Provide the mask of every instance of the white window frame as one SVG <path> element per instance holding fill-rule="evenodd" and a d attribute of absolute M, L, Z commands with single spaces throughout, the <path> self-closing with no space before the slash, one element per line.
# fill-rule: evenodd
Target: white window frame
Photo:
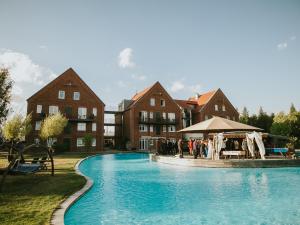
<path fill-rule="evenodd" d="M 97 131 L 97 123 L 92 123 L 92 131 Z"/>
<path fill-rule="evenodd" d="M 86 119 L 87 117 L 87 108 L 85 107 L 78 107 L 78 119 Z"/>
<path fill-rule="evenodd" d="M 86 123 L 77 123 L 77 131 L 86 131 Z"/>
<path fill-rule="evenodd" d="M 59 111 L 59 110 L 58 106 L 52 105 L 50 106 L 49 107 L 49 115 L 54 115 L 58 113 Z"/>
<path fill-rule="evenodd" d="M 161 107 L 165 107 L 166 105 L 166 103 L 164 99 L 161 99 L 160 103 Z"/>
<path fill-rule="evenodd" d="M 219 107 L 216 103 L 215 106 L 215 111 L 219 111 Z"/>
<path fill-rule="evenodd" d="M 149 119 L 153 119 L 154 113 L 153 112 L 149 112 Z"/>
<path fill-rule="evenodd" d="M 84 143 L 83 138 L 77 138 L 77 144 L 76 142 L 77 147 L 83 147 L 84 145 Z"/>
<path fill-rule="evenodd" d="M 142 132 L 147 132 L 148 131 L 147 127 L 148 126 L 144 124 L 140 124 L 139 127 L 139 131 Z"/>
<path fill-rule="evenodd" d="M 222 105 L 222 111 L 225 112 L 226 110 L 226 109 L 225 105 Z"/>
<path fill-rule="evenodd" d="M 163 125 L 162 128 L 162 132 L 167 132 L 167 128 L 166 125 Z"/>
<path fill-rule="evenodd" d="M 73 100 L 77 101 L 80 100 L 80 92 L 73 92 Z"/>
<path fill-rule="evenodd" d="M 148 117 L 148 112 L 146 111 L 141 111 L 141 121 L 147 121 Z"/>
<path fill-rule="evenodd" d="M 93 115 L 96 116 L 97 116 L 97 108 L 95 106 L 92 110 Z"/>
<path fill-rule="evenodd" d="M 150 98 L 150 106 L 155 106 L 155 98 Z"/>
<path fill-rule="evenodd" d="M 65 91 L 63 90 L 59 90 L 58 93 L 58 99 L 65 99 Z"/>
<path fill-rule="evenodd" d="M 36 121 L 35 126 L 35 130 L 37 131 L 41 129 L 41 127 L 42 121 Z"/>
<path fill-rule="evenodd" d="M 168 113 L 168 117 L 169 121 L 175 121 L 176 117 L 176 114 L 174 113 Z"/>
<path fill-rule="evenodd" d="M 96 147 L 96 138 L 93 138 L 92 141 L 92 147 Z"/>
<path fill-rule="evenodd" d="M 175 132 L 176 130 L 176 126 L 174 125 L 169 125 L 168 128 L 168 132 Z"/>
<path fill-rule="evenodd" d="M 166 119 L 167 114 L 165 113 L 167 112 L 162 112 L 162 118 L 165 119 Z"/>
<path fill-rule="evenodd" d="M 153 125 L 150 125 L 149 127 L 149 131 L 152 132 L 153 132 Z"/>
<path fill-rule="evenodd" d="M 42 113 L 42 105 L 37 105 L 36 112 L 37 113 L 39 114 Z"/>

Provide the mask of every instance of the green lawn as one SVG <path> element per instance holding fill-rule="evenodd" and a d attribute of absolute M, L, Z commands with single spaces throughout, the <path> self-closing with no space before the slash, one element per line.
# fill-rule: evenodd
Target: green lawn
<path fill-rule="evenodd" d="M 0 194 L 0 225 L 18 225 L 22 224 L 26 225 L 35 224 L 49 224 L 51 215 L 54 210 L 59 204 L 62 201 L 68 196 L 80 189 L 85 183 L 85 179 L 79 175 L 75 174 L 74 167 L 78 160 L 87 156 L 87 154 L 62 154 L 54 157 L 55 163 L 55 177 L 50 176 L 50 171 L 27 175 L 8 176 L 5 182 L 3 191 Z M 0 161 L 0 168 L 4 166 L 5 162 L 2 158 Z"/>

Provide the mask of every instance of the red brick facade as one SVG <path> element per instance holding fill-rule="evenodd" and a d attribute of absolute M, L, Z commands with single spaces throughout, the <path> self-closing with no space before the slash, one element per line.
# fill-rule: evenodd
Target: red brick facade
<path fill-rule="evenodd" d="M 146 150 L 152 147 L 150 146 L 155 144 L 155 140 L 162 138 L 173 140 L 177 140 L 181 135 L 175 131 L 182 129 L 181 122 L 181 111 L 179 107 L 158 81 L 152 87 L 148 88 L 134 96 L 127 107 L 124 108 L 123 114 L 116 115 L 119 117 L 123 117 L 123 126 L 120 130 L 116 130 L 116 134 L 122 132 L 124 139 L 127 143 L 129 148 Z M 116 118 L 116 121 L 121 121 L 121 118 Z"/>
<path fill-rule="evenodd" d="M 93 150 L 103 150 L 103 144 L 104 114 L 104 104 L 76 73 L 73 69 L 70 68 L 58 77 L 36 93 L 27 100 L 27 114 L 32 113 L 32 123 L 33 131 L 25 138 L 29 142 L 33 142 L 38 136 L 39 130 L 35 128 L 39 127 L 37 123 L 49 114 L 49 106 L 57 106 L 59 111 L 68 118 L 68 125 L 63 133 L 58 137 L 57 142 L 59 144 L 63 144 L 69 147 L 70 151 L 84 149 L 79 139 L 81 138 L 86 134 L 90 134 L 94 137 Z M 78 100 L 74 100 L 74 92 L 78 92 L 79 96 Z M 64 91 L 64 98 L 62 99 L 63 94 L 59 97 L 59 91 Z M 79 112 L 78 107 L 83 108 L 80 117 L 78 114 Z M 51 107 L 52 109 L 57 107 Z"/>

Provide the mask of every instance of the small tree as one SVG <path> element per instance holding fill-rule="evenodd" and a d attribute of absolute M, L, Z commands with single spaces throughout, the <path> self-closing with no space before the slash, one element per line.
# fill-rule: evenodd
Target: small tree
<path fill-rule="evenodd" d="M 5 123 L 2 129 L 3 136 L 5 140 L 11 143 L 11 145 L 8 157 L 9 161 L 10 161 L 12 153 L 12 148 L 14 144 L 25 139 L 25 136 L 30 132 L 32 128 L 31 123 L 31 113 L 24 118 L 20 115 L 16 115 L 10 120 Z"/>
<path fill-rule="evenodd" d="M 9 112 L 9 106 L 11 98 L 11 91 L 13 82 L 12 81 L 9 76 L 9 73 L 7 69 L 0 69 L 0 125 L 6 120 L 8 112 Z"/>
<path fill-rule="evenodd" d="M 85 134 L 83 138 L 83 142 L 86 148 L 86 149 L 90 149 L 92 145 L 93 137 L 91 134 Z"/>
<path fill-rule="evenodd" d="M 48 146 L 51 148 L 53 144 L 53 138 L 58 136 L 62 133 L 64 129 L 67 124 L 68 120 L 60 113 L 57 114 L 48 116 L 45 119 L 42 123 L 40 132 L 40 136 L 42 140 L 46 141 Z"/>

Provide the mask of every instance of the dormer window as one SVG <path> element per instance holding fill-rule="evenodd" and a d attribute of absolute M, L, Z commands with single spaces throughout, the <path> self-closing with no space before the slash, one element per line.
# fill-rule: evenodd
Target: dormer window
<path fill-rule="evenodd" d="M 74 92 L 73 95 L 73 100 L 80 100 L 80 92 Z"/>
<path fill-rule="evenodd" d="M 59 90 L 58 95 L 58 99 L 65 99 L 65 91 L 61 90 Z"/>
<path fill-rule="evenodd" d="M 217 104 L 215 106 L 215 111 L 219 111 L 219 108 Z"/>
<path fill-rule="evenodd" d="M 155 106 L 155 98 L 150 98 L 150 106 Z"/>

